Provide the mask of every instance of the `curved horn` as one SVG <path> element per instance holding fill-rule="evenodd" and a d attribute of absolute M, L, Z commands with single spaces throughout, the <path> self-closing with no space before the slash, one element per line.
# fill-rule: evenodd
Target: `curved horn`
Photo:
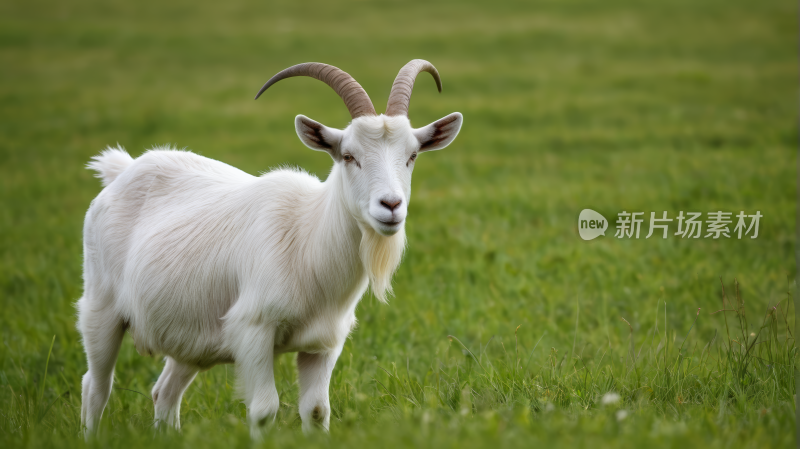
<path fill-rule="evenodd" d="M 263 85 L 255 97 L 255 100 L 272 85 L 283 79 L 298 76 L 308 76 L 328 84 L 341 97 L 348 109 L 353 119 L 363 116 L 372 115 L 377 115 L 373 105 L 367 93 L 362 87 L 352 76 L 338 68 L 327 64 L 310 62 L 295 65 L 279 72 Z"/>
<path fill-rule="evenodd" d="M 438 91 L 442 92 L 442 83 L 438 72 L 434 66 L 428 61 L 420 59 L 415 59 L 406 64 L 400 71 L 394 81 L 389 98 L 385 115 L 389 116 L 408 115 L 408 111 L 410 102 L 410 98 L 417 75 L 424 71 L 432 74 L 437 84 Z"/>

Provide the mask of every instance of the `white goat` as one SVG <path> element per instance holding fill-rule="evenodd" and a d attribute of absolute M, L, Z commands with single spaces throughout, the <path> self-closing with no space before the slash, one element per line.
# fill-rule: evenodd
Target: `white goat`
<path fill-rule="evenodd" d="M 140 354 L 166 354 L 165 368 L 152 390 L 156 422 L 178 427 L 181 397 L 198 372 L 221 363 L 235 363 L 253 437 L 258 437 L 280 408 L 273 375 L 274 355 L 297 351 L 302 429 L 329 428 L 330 412 L 328 389 L 332 371 L 346 339 L 356 323 L 355 308 L 369 285 L 382 302 L 391 291 L 391 277 L 400 261 L 405 245 L 404 222 L 410 197 L 411 176 L 417 153 L 444 148 L 458 135 L 462 122 L 461 113 L 453 113 L 423 128 L 412 129 L 408 117 L 409 98 L 417 75 L 425 70 L 433 75 L 441 92 L 439 74 L 429 62 L 415 59 L 402 68 L 393 85 L 385 115 L 377 115 L 367 93 L 350 75 L 330 65 L 315 63 L 298 64 L 277 74 L 266 83 L 256 97 L 280 79 L 307 75 L 327 83 L 342 97 L 354 120 L 343 130 L 329 128 L 300 114 L 294 122 L 300 140 L 311 149 L 327 152 L 335 162 L 325 183 L 302 171 L 279 169 L 256 178 L 228 165 L 184 151 L 151 150 L 134 161 L 122 148 L 109 148 L 89 163 L 106 186 L 92 203 L 86 215 L 84 230 L 84 295 L 78 302 L 79 324 L 88 361 L 82 387 L 82 421 L 88 435 L 95 431 L 111 391 L 114 366 L 125 330 L 130 331 Z"/>

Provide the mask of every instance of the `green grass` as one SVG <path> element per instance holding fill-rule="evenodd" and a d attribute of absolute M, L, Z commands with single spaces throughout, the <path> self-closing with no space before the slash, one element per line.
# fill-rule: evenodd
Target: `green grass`
<path fill-rule="evenodd" d="M 324 178 L 331 164 L 327 156 L 304 149 L 293 129 L 293 117 L 301 112 L 330 126 L 345 127 L 349 117 L 339 98 L 326 86 L 309 78 L 284 81 L 256 102 L 251 97 L 273 73 L 297 62 L 318 61 L 335 64 L 355 76 L 383 111 L 393 77 L 407 60 L 424 57 L 437 65 L 445 86 L 440 95 L 427 75 L 420 78 L 411 107 L 411 121 L 418 127 L 456 110 L 465 114 L 464 128 L 451 148 L 422 156 L 417 163 L 407 226 L 409 248 L 394 281 L 396 297 L 386 306 L 367 296 L 356 313 L 361 324 L 345 346 L 331 383 L 332 435 L 304 437 L 299 428 L 294 357 L 280 356 L 276 370 L 283 406 L 265 447 L 411 446 L 422 447 L 550 446 L 617 447 L 794 447 L 794 432 L 794 290 L 797 5 L 781 1 L 714 1 L 361 2 L 51 1 L 0 2 L 0 330 L 0 444 L 4 447 L 80 447 L 80 379 L 86 367 L 72 305 L 81 294 L 81 231 L 84 212 L 102 187 L 82 166 L 105 146 L 119 142 L 135 156 L 155 145 L 173 143 L 256 174 L 282 164 L 294 164 Z M 183 433 L 152 436 L 149 392 L 161 369 L 160 360 L 139 356 L 127 337 L 116 366 L 115 385 L 95 447 L 250 446 L 243 405 L 234 395 L 234 367 L 219 366 L 199 376 L 183 397 Z M 587 206 L 613 219 L 619 211 L 743 211 L 763 213 L 758 239 L 614 239 L 611 234 L 586 243 L 577 236 L 577 214 Z M 601 399 L 609 390 L 621 394 L 621 403 L 603 405 Z M 720 279 L 725 282 L 729 312 L 711 313 L 723 308 Z"/>

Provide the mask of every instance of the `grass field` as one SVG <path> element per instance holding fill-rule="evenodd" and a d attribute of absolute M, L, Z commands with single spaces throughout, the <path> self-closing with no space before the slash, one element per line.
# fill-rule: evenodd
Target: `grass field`
<path fill-rule="evenodd" d="M 357 312 L 360 324 L 345 347 L 331 382 L 331 436 L 301 434 L 296 406 L 296 373 L 291 355 L 281 356 L 275 372 L 283 406 L 264 447 L 487 447 L 788 447 L 794 447 L 795 350 L 793 293 L 797 122 L 797 4 L 783 1 L 717 1 L 357 2 L 70 1 L 0 2 L 0 333 L 0 447 L 80 447 L 80 379 L 86 369 L 72 304 L 82 293 L 82 216 L 102 186 L 83 165 L 107 145 L 119 143 L 136 156 L 155 145 L 184 147 L 255 174 L 289 163 L 325 178 L 331 164 L 328 156 L 305 149 L 294 134 L 293 119 L 299 112 L 335 128 L 347 126 L 348 112 L 330 88 L 312 79 L 285 80 L 255 102 L 252 96 L 273 73 L 298 62 L 319 61 L 337 65 L 357 78 L 382 112 L 395 74 L 410 58 L 425 58 L 437 65 L 445 87 L 440 95 L 428 75 L 420 77 L 411 106 L 412 124 L 421 126 L 456 110 L 464 114 L 463 132 L 447 150 L 423 155 L 417 163 L 407 226 L 409 244 L 389 306 L 365 296 Z M 234 396 L 234 367 L 219 366 L 198 376 L 183 398 L 182 432 L 153 435 L 150 392 L 163 361 L 138 355 L 126 336 L 100 435 L 90 447 L 250 447 L 244 405 Z M 758 239 L 615 239 L 612 232 L 588 243 L 578 238 L 577 215 L 588 207 L 614 221 L 618 212 L 739 211 L 762 214 Z M 603 404 L 608 392 L 620 394 L 620 402 Z M 720 279 L 728 298 L 723 307 Z"/>

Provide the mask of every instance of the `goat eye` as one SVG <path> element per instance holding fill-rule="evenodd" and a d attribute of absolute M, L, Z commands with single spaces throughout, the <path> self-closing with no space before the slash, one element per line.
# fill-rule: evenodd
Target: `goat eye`
<path fill-rule="evenodd" d="M 414 154 L 413 152 L 410 158 L 411 161 L 415 161 L 416 157 L 417 157 L 417 153 L 415 152 Z"/>
<path fill-rule="evenodd" d="M 350 154 L 344 154 L 343 157 L 344 161 L 346 162 L 350 162 L 354 159 L 353 158 Z"/>

